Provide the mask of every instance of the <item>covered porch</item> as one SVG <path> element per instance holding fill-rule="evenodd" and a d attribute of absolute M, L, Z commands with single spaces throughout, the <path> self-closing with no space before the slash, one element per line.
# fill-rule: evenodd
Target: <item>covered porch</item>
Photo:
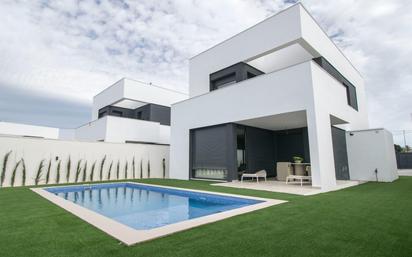
<path fill-rule="evenodd" d="M 310 124 L 308 127 L 307 115 L 306 111 L 292 112 L 257 118 L 192 130 L 190 139 L 191 153 L 190 160 L 191 168 L 191 179 L 206 179 L 227 181 L 229 183 L 218 183 L 219 186 L 237 187 L 305 195 L 322 192 L 320 186 L 314 183 L 312 188 L 312 179 L 305 180 L 301 187 L 301 183 L 286 183 L 287 175 L 300 175 L 312 178 L 313 174 L 319 178 L 319 163 L 312 169 L 311 155 L 315 152 L 315 157 L 319 158 L 316 146 L 319 142 L 313 141 L 310 145 Z M 333 145 L 332 156 L 320 160 L 334 163 L 335 169 L 328 169 L 329 176 L 334 177 L 338 189 L 345 186 L 358 184 L 354 182 L 344 182 L 349 180 L 349 174 L 346 147 L 345 132 L 333 126 L 344 123 L 343 121 L 331 116 L 329 126 L 329 134 L 322 136 L 325 138 L 330 137 Z M 268 181 L 264 183 L 262 178 L 259 183 L 240 182 L 242 174 L 251 174 L 265 169 Z M 291 167 L 288 171 L 278 169 L 280 162 Z M 294 157 L 300 157 L 304 165 L 294 165 Z M 332 187 L 327 190 L 333 190 L 335 186 Z"/>

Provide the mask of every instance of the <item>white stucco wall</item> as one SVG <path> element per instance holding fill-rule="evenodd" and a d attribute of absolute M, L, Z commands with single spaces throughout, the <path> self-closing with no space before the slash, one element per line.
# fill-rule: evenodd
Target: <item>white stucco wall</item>
<path fill-rule="evenodd" d="M 42 126 L 22 124 L 20 123 L 4 122 L 0 122 L 0 134 L 5 135 L 26 136 L 37 137 L 41 137 L 46 138 L 55 139 L 59 138 L 59 129 L 57 128 Z"/>
<path fill-rule="evenodd" d="M 125 118 L 112 116 L 107 116 L 106 131 L 106 142 L 123 142 L 127 141 L 144 142 L 164 144 L 169 144 L 169 138 L 165 138 L 161 133 L 160 129 L 161 125 L 157 122 L 146 121 L 142 120 Z"/>
<path fill-rule="evenodd" d="M 124 79 L 121 79 L 112 85 L 108 87 L 93 97 L 92 114 L 91 120 L 96 120 L 98 117 L 98 110 L 117 101 L 123 98 L 124 94 Z"/>
<path fill-rule="evenodd" d="M 328 60 L 337 70 L 356 87 L 363 86 L 363 78 L 359 72 L 343 54 L 340 50 L 328 36 L 316 21 L 305 8 L 301 4 L 297 4 L 299 11 L 300 15 L 301 37 L 308 49 L 316 56 L 322 56 Z"/>
<path fill-rule="evenodd" d="M 333 42 L 327 35 L 303 6 L 302 4 L 298 3 L 274 15 L 193 57 L 189 61 L 189 96 L 192 97 L 210 92 L 209 91 L 209 74 L 239 62 L 248 62 L 268 54 L 298 44 L 315 57 L 323 56 L 333 65 L 350 81 L 357 87 L 363 87 L 363 79 L 359 73 Z M 298 56 L 291 55 L 288 61 L 284 63 L 283 68 L 299 62 Z"/>
<path fill-rule="evenodd" d="M 311 70 L 309 62 L 296 65 L 280 71 L 263 75 L 231 85 L 207 94 L 201 95 L 179 103 L 172 106 L 171 119 L 171 177 L 179 179 L 189 179 L 189 129 L 213 125 L 230 122 L 234 122 L 248 119 L 273 115 L 288 112 L 306 110 L 312 103 Z"/>
<path fill-rule="evenodd" d="M 171 127 L 166 125 L 160 125 L 159 128 L 159 143 L 170 144 L 170 141 Z"/>
<path fill-rule="evenodd" d="M 106 128 L 107 120 L 108 116 L 106 116 L 102 118 L 88 123 L 75 129 L 75 138 L 76 140 L 85 141 L 103 141 L 106 137 Z"/>
<path fill-rule="evenodd" d="M 247 61 L 257 57 L 263 54 L 291 44 L 300 38 L 301 34 L 300 20 L 299 17 L 300 13 L 299 6 L 296 5 L 269 18 L 244 31 L 197 55 L 189 60 L 189 96 L 194 97 L 209 92 L 209 74 L 239 62 L 243 61 Z"/>
<path fill-rule="evenodd" d="M 162 125 L 158 122 L 147 121 L 113 116 L 106 116 L 102 118 L 86 124 L 80 127 L 75 130 L 75 136 L 76 140 L 85 141 L 102 141 L 109 142 L 124 143 L 127 141 L 142 142 L 162 144 L 170 144 L 170 126 Z"/>
<path fill-rule="evenodd" d="M 173 90 L 165 88 L 155 85 L 147 84 L 133 80 L 125 79 L 124 82 L 124 98 L 129 99 L 137 100 L 143 102 L 156 104 L 169 107 L 174 103 L 187 99 L 187 94 Z"/>
<path fill-rule="evenodd" d="M 59 135 L 58 139 L 63 140 L 75 140 L 76 138 L 75 131 L 76 133 L 75 129 L 66 129 L 60 128 L 59 131 Z"/>
<path fill-rule="evenodd" d="M 193 128 L 208 126 L 230 122 L 238 122 L 244 120 L 298 111 L 306 111 L 313 181 L 312 185 L 327 190 L 334 187 L 336 183 L 331 132 L 331 115 L 349 123 L 348 127 L 359 128 L 367 128 L 368 124 L 365 113 L 364 104 L 360 103 L 361 108 L 358 112 L 348 105 L 346 98 L 346 92 L 343 86 L 311 60 L 282 70 L 266 74 L 228 86 L 218 90 L 176 104 L 172 106 L 171 171 L 171 178 L 188 179 L 189 173 L 189 130 Z"/>
<path fill-rule="evenodd" d="M 343 126 L 346 130 L 357 130 L 369 128 L 368 113 L 366 100 L 364 87 L 363 86 L 356 89 L 357 96 L 358 110 L 356 110 L 350 106 L 348 104 L 346 96 L 346 89 L 342 84 L 329 74 L 322 69 L 317 63 L 311 61 L 312 75 L 312 79 L 315 92 L 314 104 L 317 106 L 320 112 L 326 112 L 347 122 L 347 124 Z"/>
<path fill-rule="evenodd" d="M 336 186 L 336 180 L 331 129 L 331 115 L 345 122 L 341 127 L 345 129 L 365 129 L 369 128 L 367 112 L 364 96 L 363 87 L 358 88 L 359 96 L 357 100 L 358 104 L 358 111 L 348 105 L 345 87 L 313 61 L 311 61 L 311 74 L 313 93 L 312 104 L 312 108 L 308 109 L 308 126 L 309 146 L 311 159 L 313 182 L 313 186 L 320 186 L 325 189 Z M 318 168 L 322 172 L 316 172 Z"/>
<path fill-rule="evenodd" d="M 160 105 L 170 107 L 172 103 L 178 102 L 187 99 L 187 95 L 183 93 L 153 85 L 148 84 L 133 80 L 124 78 L 104 90 L 98 94 L 93 98 L 92 120 L 96 120 L 98 117 L 98 110 L 106 106 L 111 105 L 119 101 L 124 100 L 132 100 L 137 101 L 142 103 L 142 105 L 146 103 L 151 103 Z"/>
<path fill-rule="evenodd" d="M 127 178 L 133 178 L 132 169 L 133 157 L 135 160 L 135 177 L 140 178 L 140 164 L 142 161 L 143 171 L 143 178 L 148 178 L 148 162 L 150 162 L 150 178 L 163 178 L 163 167 L 162 160 L 165 159 L 166 163 L 166 177 L 168 177 L 169 155 L 169 147 L 161 145 L 137 144 L 126 144 L 95 142 L 82 142 L 28 138 L 12 137 L 6 137 L 0 136 L 0 173 L 3 168 L 4 155 L 11 150 L 7 164 L 5 178 L 3 186 L 10 186 L 11 178 L 16 163 L 23 159 L 26 167 L 26 185 L 30 185 L 34 184 L 34 180 L 41 160 L 44 160 L 44 166 L 42 170 L 41 183 L 39 184 L 44 184 L 48 168 L 49 161 L 51 161 L 51 166 L 49 178 L 49 184 L 56 182 L 58 162 L 61 162 L 60 171 L 60 183 L 66 183 L 67 167 L 69 156 L 71 161 L 71 166 L 69 178 L 69 182 L 74 182 L 78 160 L 81 160 L 81 171 L 78 182 L 83 182 L 83 170 L 87 161 L 86 177 L 86 181 L 91 181 L 89 179 L 93 163 L 96 162 L 93 179 L 93 181 L 99 181 L 100 166 L 102 160 L 106 155 L 106 159 L 103 170 L 103 180 L 107 180 L 110 163 L 113 163 L 111 173 L 110 180 L 116 180 L 116 170 L 117 162 L 120 162 L 120 173 L 119 179 L 126 179 L 125 170 L 126 162 L 128 167 L 128 173 Z M 15 186 L 21 185 L 22 179 L 22 165 L 19 165 L 16 171 L 15 180 Z"/>
<path fill-rule="evenodd" d="M 377 177 L 379 182 L 390 182 L 398 178 L 395 153 L 392 134 L 388 131 L 384 129 L 372 129 L 369 130 L 346 132 L 347 147 L 350 178 L 354 180 L 372 181 L 376 181 L 375 169 L 378 169 Z"/>

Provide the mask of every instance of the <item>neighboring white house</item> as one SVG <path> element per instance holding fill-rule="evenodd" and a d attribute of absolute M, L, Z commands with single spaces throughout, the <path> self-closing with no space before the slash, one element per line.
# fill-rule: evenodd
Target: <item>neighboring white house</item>
<path fill-rule="evenodd" d="M 302 156 L 305 162 L 311 162 L 312 185 L 326 190 L 335 187 L 337 179 L 349 179 L 348 162 L 346 151 L 345 131 L 369 129 L 364 83 L 362 76 L 338 48 L 301 4 L 296 4 L 195 56 L 189 60 L 189 99 L 172 105 L 170 172 L 170 178 L 186 179 L 193 178 L 204 179 L 237 180 L 241 170 L 254 171 L 264 169 L 268 171 L 270 176 L 276 176 L 276 162 L 291 161 L 294 156 Z"/>
<path fill-rule="evenodd" d="M 170 140 L 170 104 L 187 99 L 187 95 L 183 93 L 149 84 L 128 79 L 122 79 L 95 96 L 93 100 L 92 121 L 75 129 L 74 136 L 76 140 L 87 141 L 98 141 L 123 143 L 127 142 L 142 143 L 169 144 Z"/>
<path fill-rule="evenodd" d="M 74 129 L 62 129 L 13 123 L 0 122 L 0 151 L 2 176 L 0 186 L 18 186 L 23 185 L 78 182 L 110 180 L 132 178 L 168 178 L 169 161 L 170 121 L 170 107 L 172 103 L 186 99 L 187 95 L 153 85 L 126 79 L 122 79 L 94 97 L 92 118 L 91 122 Z"/>
<path fill-rule="evenodd" d="M 96 141 L 122 143 L 139 143 L 170 144 L 170 104 L 187 99 L 186 94 L 154 85 L 124 78 L 97 94 L 93 99 L 92 117 L 91 121 L 75 129 L 62 129 L 50 127 L 30 125 L 6 122 L 0 122 L 0 134 L 7 135 L 44 138 L 51 139 L 58 139 L 76 141 Z"/>

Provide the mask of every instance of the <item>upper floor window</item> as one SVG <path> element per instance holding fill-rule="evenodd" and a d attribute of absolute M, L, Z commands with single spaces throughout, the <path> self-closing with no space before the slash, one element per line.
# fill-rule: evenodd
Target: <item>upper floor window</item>
<path fill-rule="evenodd" d="M 112 110 L 112 115 L 115 116 L 121 116 L 119 117 L 123 116 L 123 112 L 121 111 L 116 110 Z"/>
<path fill-rule="evenodd" d="M 356 110 L 358 110 L 357 100 L 356 89 L 353 85 L 349 83 L 347 85 L 344 81 L 343 84 L 346 88 L 347 96 L 347 100 L 348 104 Z"/>
<path fill-rule="evenodd" d="M 356 87 L 345 78 L 340 72 L 323 57 L 318 57 L 313 59 L 316 63 L 320 65 L 323 69 L 337 80 L 342 83 L 346 90 L 346 96 L 348 105 L 355 109 L 356 110 L 358 110 Z"/>
<path fill-rule="evenodd" d="M 210 91 L 212 91 L 232 84 L 264 74 L 263 72 L 245 63 L 241 62 L 210 74 Z"/>
<path fill-rule="evenodd" d="M 104 117 L 107 113 L 107 111 L 100 111 L 98 117 L 99 118 L 100 118 Z"/>
<path fill-rule="evenodd" d="M 235 73 L 231 73 L 224 76 L 220 77 L 210 81 L 211 90 L 215 90 L 229 85 L 232 84 L 236 83 L 236 75 Z"/>
<path fill-rule="evenodd" d="M 146 104 L 135 109 L 131 109 L 115 106 L 106 106 L 100 109 L 98 113 L 98 119 L 102 118 L 107 115 L 135 119 L 144 120 L 149 121 L 158 122 L 162 125 L 166 125 L 170 126 L 170 107 L 153 104 Z"/>

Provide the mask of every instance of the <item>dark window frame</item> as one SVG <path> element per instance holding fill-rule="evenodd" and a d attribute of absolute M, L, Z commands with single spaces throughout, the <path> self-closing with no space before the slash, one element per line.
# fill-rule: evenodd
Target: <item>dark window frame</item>
<path fill-rule="evenodd" d="M 105 110 L 103 111 L 99 111 L 98 118 L 102 118 L 107 115 L 107 111 Z"/>
<path fill-rule="evenodd" d="M 338 81 L 344 86 L 346 90 L 347 100 L 348 105 L 354 109 L 354 110 L 358 111 L 358 102 L 356 88 L 348 79 L 344 76 L 327 60 L 324 57 L 320 56 L 322 57 L 313 58 L 313 61 L 318 64 L 321 68 Z"/>
<path fill-rule="evenodd" d="M 253 78 L 260 75 L 265 74 L 265 73 L 244 62 L 240 62 L 233 65 L 227 67 L 218 71 L 211 73 L 209 76 L 210 92 L 245 80 Z M 220 84 L 218 83 L 224 81 L 224 82 Z"/>
<path fill-rule="evenodd" d="M 112 116 L 123 117 L 123 112 L 118 110 L 112 110 L 111 112 Z"/>

